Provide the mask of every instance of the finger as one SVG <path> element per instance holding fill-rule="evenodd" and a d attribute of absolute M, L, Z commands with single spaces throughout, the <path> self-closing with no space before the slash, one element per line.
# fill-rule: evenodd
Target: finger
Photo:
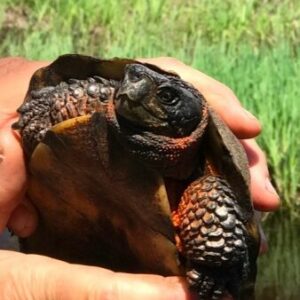
<path fill-rule="evenodd" d="M 31 75 L 39 68 L 47 64 L 47 62 L 31 62 L 21 58 L 9 58 L 0 59 L 0 81 L 1 91 L 0 114 L 0 183 L 0 232 L 4 229 L 10 214 L 23 197 L 25 182 L 25 167 L 23 161 L 23 156 L 22 151 L 15 133 L 11 129 L 11 124 L 16 121 L 17 115 L 16 110 L 23 100 L 28 86 Z M 18 215 L 22 215 L 19 210 Z"/>
<path fill-rule="evenodd" d="M 82 280 L 83 267 L 78 265 L 78 275 L 77 282 L 73 282 L 77 286 L 81 286 L 83 291 L 82 297 L 87 295 L 85 294 L 95 295 L 95 299 L 102 299 L 104 298 L 120 300 L 122 299 L 135 300 L 143 299 L 148 300 L 152 299 L 163 300 L 180 299 L 184 300 L 191 299 L 192 296 L 188 293 L 187 288 L 183 279 L 178 277 L 164 277 L 156 275 L 138 275 L 122 273 L 114 273 L 110 271 L 101 269 L 102 270 L 96 269 L 92 270 L 89 267 L 89 273 L 86 277 L 84 283 Z M 87 282 L 89 287 L 88 292 L 86 290 Z M 98 284 L 100 280 L 102 284 Z"/>
<path fill-rule="evenodd" d="M 263 152 L 254 140 L 250 139 L 251 140 L 243 140 L 241 141 L 246 151 L 248 157 L 250 169 L 251 183 L 250 187 L 253 200 L 255 208 L 262 211 L 272 211 L 277 209 L 280 203 L 279 197 L 275 189 L 271 184 L 265 156 Z"/>
<path fill-rule="evenodd" d="M 1 153 L 0 170 L 0 183 L 1 181 L 0 190 L 0 232 L 4 229 L 11 213 L 23 197 L 25 186 L 26 180 L 25 167 L 23 158 L 23 154 L 22 150 L 18 141 L 11 130 L 12 119 L 1 125 L 0 140 Z"/>
<path fill-rule="evenodd" d="M 69 264 L 64 262 L 37 255 L 27 255 L 5 251 L 0 251 L 0 284 L 3 288 L 0 289 L 0 298 L 22 300 L 25 294 L 30 299 L 74 299 L 75 294 L 77 299 L 104 299 L 119 300 L 124 299 L 128 300 L 143 299 L 172 300 L 170 299 L 185 300 L 190 299 L 185 285 L 182 278 L 174 277 L 165 277 L 154 275 L 139 275 L 120 273 L 115 273 L 109 270 L 100 268 Z M 9 268 L 10 272 L 6 272 Z"/>
<path fill-rule="evenodd" d="M 141 62 L 154 64 L 165 70 L 175 72 L 184 80 L 191 83 L 199 90 L 214 109 L 231 129 L 238 138 L 251 138 L 257 136 L 261 130 L 261 126 L 258 120 L 249 112 L 242 107 L 239 101 L 231 89 L 216 80 L 197 70 L 184 64 L 174 58 L 162 57 L 161 58 L 149 59 L 139 59 Z"/>
<path fill-rule="evenodd" d="M 203 93 L 205 97 L 208 102 L 212 107 L 220 116 L 223 120 L 237 137 L 241 139 L 246 139 L 256 137 L 261 131 L 261 125 L 254 115 L 245 109 L 239 104 L 236 104 L 229 95 L 222 94 L 218 93 L 213 93 L 209 91 L 208 93 Z"/>
<path fill-rule="evenodd" d="M 20 237 L 26 237 L 31 235 L 35 230 L 37 226 L 38 220 L 36 209 L 33 206 L 28 199 L 24 199 L 14 210 L 11 215 L 9 219 L 7 227 L 15 234 Z"/>

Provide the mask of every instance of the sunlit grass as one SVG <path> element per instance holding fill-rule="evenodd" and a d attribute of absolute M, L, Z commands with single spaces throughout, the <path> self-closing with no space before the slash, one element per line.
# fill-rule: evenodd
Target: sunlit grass
<path fill-rule="evenodd" d="M 134 56 L 158 54 L 178 56 L 178 52 L 184 51 L 190 58 L 193 54 L 196 42 L 204 42 L 211 45 L 216 44 L 221 47 L 230 48 L 239 48 L 241 44 L 246 44 L 257 50 L 263 45 L 273 46 L 285 40 L 295 47 L 300 43 L 300 7 L 297 0 L 243 0 L 219 0 L 215 1 L 207 0 L 198 1 L 194 0 L 183 1 L 177 0 L 147 0 L 143 1 L 129 0 L 77 0 L 1 0 L 2 11 L 0 18 L 4 21 L 1 36 L 1 53 L 23 55 L 34 58 L 53 58 L 56 54 L 68 50 L 96 55 L 108 55 L 112 53 L 120 53 L 125 56 Z M 5 28 L 5 11 L 13 14 L 15 20 L 24 19 L 23 26 L 16 22 L 15 28 Z M 37 52 L 36 47 L 42 50 Z"/>

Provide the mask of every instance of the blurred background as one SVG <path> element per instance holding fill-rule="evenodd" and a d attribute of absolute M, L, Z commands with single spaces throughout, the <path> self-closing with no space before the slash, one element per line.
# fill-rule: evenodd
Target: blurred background
<path fill-rule="evenodd" d="M 260 119 L 263 125 L 263 132 L 258 142 L 266 153 L 274 184 L 282 197 L 282 207 L 277 213 L 264 215 L 264 226 L 269 242 L 270 251 L 259 260 L 258 299 L 300 299 L 300 87 L 300 0 L 142 0 L 138 1 L 98 0 L 0 0 L 0 56 L 21 56 L 32 59 L 43 59 L 52 60 L 63 53 L 80 53 L 108 58 L 116 56 L 123 57 L 140 57 L 173 56 L 214 77 L 232 88 L 244 105 Z"/>

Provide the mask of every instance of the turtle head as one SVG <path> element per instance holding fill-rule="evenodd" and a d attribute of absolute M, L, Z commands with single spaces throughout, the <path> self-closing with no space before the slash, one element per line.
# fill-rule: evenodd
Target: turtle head
<path fill-rule="evenodd" d="M 202 104 L 202 96 L 193 88 L 189 85 L 185 83 L 176 76 L 161 74 L 141 64 L 128 64 L 125 69 L 125 75 L 116 95 L 115 105 L 117 114 L 121 119 L 128 123 L 154 133 L 172 137 L 181 137 L 189 135 L 197 126 L 201 120 Z"/>

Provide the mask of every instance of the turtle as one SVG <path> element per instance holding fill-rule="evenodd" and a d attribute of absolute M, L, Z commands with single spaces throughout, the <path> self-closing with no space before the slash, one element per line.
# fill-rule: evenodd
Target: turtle
<path fill-rule="evenodd" d="M 66 54 L 58 58 L 49 65 L 36 71 L 32 77 L 24 102 L 18 109 L 19 119 L 12 127 L 20 133 L 29 180 L 27 193 L 39 213 L 39 225 L 33 235 L 20 241 L 22 252 L 41 254 L 71 262 L 104 267 L 117 271 L 185 276 L 191 290 L 195 291 L 200 299 L 218 299 L 228 294 L 234 299 L 254 299 L 256 264 L 260 240 L 249 188 L 249 175 L 247 157 L 238 140 L 209 105 L 200 91 L 180 78 L 175 72 L 163 70 L 154 65 L 124 58 L 104 59 L 75 54 Z"/>

